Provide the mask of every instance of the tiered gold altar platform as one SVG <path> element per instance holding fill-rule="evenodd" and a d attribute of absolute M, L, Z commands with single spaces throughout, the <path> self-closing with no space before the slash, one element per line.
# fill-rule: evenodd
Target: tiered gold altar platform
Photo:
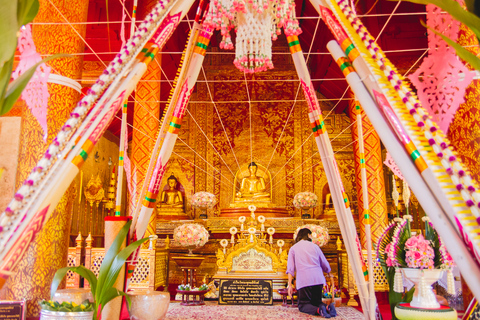
<path fill-rule="evenodd" d="M 171 240 L 173 237 L 173 231 L 176 227 L 186 223 L 197 223 L 203 225 L 209 232 L 210 238 L 206 245 L 202 248 L 193 250 L 194 254 L 200 254 L 206 258 L 204 260 L 197 270 L 197 283 L 199 284 L 205 279 L 208 283 L 215 276 L 219 268 L 217 264 L 217 251 L 222 249 L 220 242 L 223 239 L 231 240 L 230 228 L 235 227 L 240 231 L 241 225 L 237 217 L 222 217 L 224 216 L 206 219 L 186 220 L 157 220 L 157 234 L 159 238 L 157 241 L 157 248 L 163 248 L 167 235 Z M 294 233 L 297 228 L 306 224 L 318 224 L 329 230 L 330 242 L 325 246 L 322 249 L 331 265 L 334 272 L 339 269 L 339 265 L 338 261 L 339 253 L 337 249 L 336 241 L 340 234 L 340 230 L 337 221 L 331 220 L 303 219 L 296 217 L 290 217 L 266 217 L 265 226 L 265 230 L 271 227 L 275 228 L 274 243 L 282 239 L 285 243 L 283 250 L 287 251 L 293 244 L 293 237 Z M 169 291 L 174 295 L 175 289 L 184 279 L 184 275 L 180 267 L 170 258 L 168 269 Z M 176 244 L 175 241 L 170 241 L 170 256 L 187 253 L 187 249 Z M 263 208 L 257 208 L 256 214 Z"/>
<path fill-rule="evenodd" d="M 262 215 L 265 217 L 285 217 L 283 218 L 289 217 L 288 212 L 285 208 L 270 208 L 266 207 L 264 208 L 260 207 L 255 209 L 255 213 L 257 216 Z M 220 210 L 220 217 L 227 218 L 237 218 L 241 216 L 250 216 L 251 213 L 248 208 L 225 208 Z"/>

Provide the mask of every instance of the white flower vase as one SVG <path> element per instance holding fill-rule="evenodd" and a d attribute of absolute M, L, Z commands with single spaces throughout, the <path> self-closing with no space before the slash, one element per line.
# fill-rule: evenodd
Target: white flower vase
<path fill-rule="evenodd" d="M 432 289 L 432 284 L 439 280 L 444 270 L 440 269 L 426 269 L 402 268 L 402 272 L 404 276 L 415 284 L 415 289 L 414 294 L 412 300 L 410 304 L 411 307 L 427 309 L 432 309 L 441 308 Z"/>

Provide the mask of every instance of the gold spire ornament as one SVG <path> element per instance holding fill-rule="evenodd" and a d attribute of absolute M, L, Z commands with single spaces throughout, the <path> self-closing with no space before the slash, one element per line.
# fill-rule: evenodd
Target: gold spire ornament
<path fill-rule="evenodd" d="M 111 175 L 110 184 L 108 188 L 107 199 L 108 199 L 106 205 L 105 203 L 105 208 L 109 210 L 110 214 L 115 207 L 116 205 L 116 180 L 115 167 L 114 165 L 113 170 Z"/>

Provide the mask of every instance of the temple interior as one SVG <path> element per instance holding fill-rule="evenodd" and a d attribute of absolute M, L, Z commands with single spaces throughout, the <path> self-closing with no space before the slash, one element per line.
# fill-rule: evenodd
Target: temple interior
<path fill-rule="evenodd" d="M 298 229 L 305 225 L 319 226 L 328 233 L 326 242 L 321 248 L 331 266 L 335 285 L 340 290 L 344 305 L 357 307 L 360 301 L 335 200 L 336 187 L 330 187 L 326 165 L 322 160 L 309 116 L 311 109 L 294 61 L 291 42 L 282 31 L 271 47 L 273 68 L 261 72 L 249 73 L 237 69 L 235 50 L 224 50 L 221 32 L 214 30 L 189 99 L 185 102 L 185 113 L 170 157 L 161 169 L 164 175 L 156 184 L 159 196 L 147 205 L 152 212 L 145 234 L 149 239 L 142 247 L 130 290 L 169 292 L 171 301 L 180 299 L 176 291 L 183 284 L 219 286 L 220 282 L 235 279 L 267 279 L 272 282 L 273 299 L 278 302 L 283 298 L 277 291 L 287 285 L 286 260 Z M 109 217 L 138 216 L 139 207 L 150 195 L 152 157 L 157 158 L 159 151 L 155 146 L 176 88 L 182 64 L 190 63 L 187 45 L 200 3 L 196 0 L 150 64 L 121 108 L 117 111 L 65 190 L 42 229 L 23 251 L 24 256 L 16 265 L 0 291 L 0 300 L 26 300 L 28 319 L 38 319 L 40 312 L 38 301 L 50 298 L 50 284 L 56 271 L 62 267 L 83 265 L 97 275 L 113 231 Z M 0 208 L 3 212 L 64 125 L 78 101 L 91 92 L 93 86 L 130 37 L 132 18 L 139 25 L 158 3 L 154 0 L 69 0 L 40 0 L 39 13 L 31 24 L 30 39 L 42 57 L 67 52 L 71 57 L 50 60 L 47 105 L 43 113 L 29 106 L 23 96 L 0 121 L 0 167 L 2 171 Z M 348 206 L 358 239 L 366 259 L 368 241 L 373 242 L 374 284 L 378 301 L 388 305 L 389 283 L 376 259 L 375 245 L 394 217 L 411 216 L 411 230 L 419 234 L 424 233 L 426 211 L 420 203 L 422 194 L 416 194 L 398 175 L 382 139 L 364 112 L 357 110 L 359 104 L 350 85 L 326 46 L 334 37 L 310 0 L 294 0 L 294 9 L 301 31 L 298 40 L 321 112 L 343 188 L 342 193 Z M 427 18 L 426 6 L 403 1 L 366 0 L 354 2 L 356 13 L 390 61 L 407 82 L 430 53 L 427 30 L 422 24 Z M 474 180 L 479 182 L 480 168 L 478 82 L 475 78 L 466 90 L 465 98 L 454 115 L 445 135 Z M 189 223 L 199 224 L 208 231 L 208 243 L 192 249 L 175 241 L 175 229 Z M 465 309 L 473 296 L 464 277 L 457 274 L 457 293 L 448 297 L 451 306 L 461 300 Z M 478 42 L 469 29 L 461 25 L 458 40 L 478 53 Z M 314 205 L 301 208 L 293 204 L 296 195 L 304 192 L 313 193 L 317 200 Z M 87 280 L 68 272 L 65 288 L 84 287 Z M 214 195 L 214 204 L 202 207 L 193 200 L 200 191 Z M 362 183 L 367 186 L 369 211 L 365 211 Z M 15 67 L 24 59 L 21 50 L 15 52 Z M 363 118 L 361 139 L 358 130 L 358 115 Z M 213 292 L 206 300 L 217 301 L 218 293 Z M 447 289 L 436 285 L 438 295 Z M 361 181 L 364 168 L 367 181 Z"/>

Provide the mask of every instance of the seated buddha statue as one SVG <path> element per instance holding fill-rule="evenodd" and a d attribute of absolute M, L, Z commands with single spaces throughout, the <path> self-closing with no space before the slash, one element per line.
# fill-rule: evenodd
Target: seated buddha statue
<path fill-rule="evenodd" d="M 184 204 L 182 192 L 177 189 L 178 182 L 176 177 L 172 174 L 167 180 L 168 189 L 166 188 L 162 191 L 158 205 L 159 208 L 164 209 L 166 208 L 171 209 L 175 209 L 179 210 L 183 213 L 183 204 Z"/>
<path fill-rule="evenodd" d="M 237 181 L 240 180 L 239 187 L 240 185 L 239 191 L 234 194 L 234 202 L 230 207 L 243 207 L 246 205 L 254 204 L 261 207 L 266 203 L 268 204 L 271 203 L 271 194 L 267 190 L 265 181 L 264 177 L 257 175 L 258 166 L 255 162 L 251 162 L 248 166 L 248 174 L 242 177 L 238 176 L 236 178 Z"/>

